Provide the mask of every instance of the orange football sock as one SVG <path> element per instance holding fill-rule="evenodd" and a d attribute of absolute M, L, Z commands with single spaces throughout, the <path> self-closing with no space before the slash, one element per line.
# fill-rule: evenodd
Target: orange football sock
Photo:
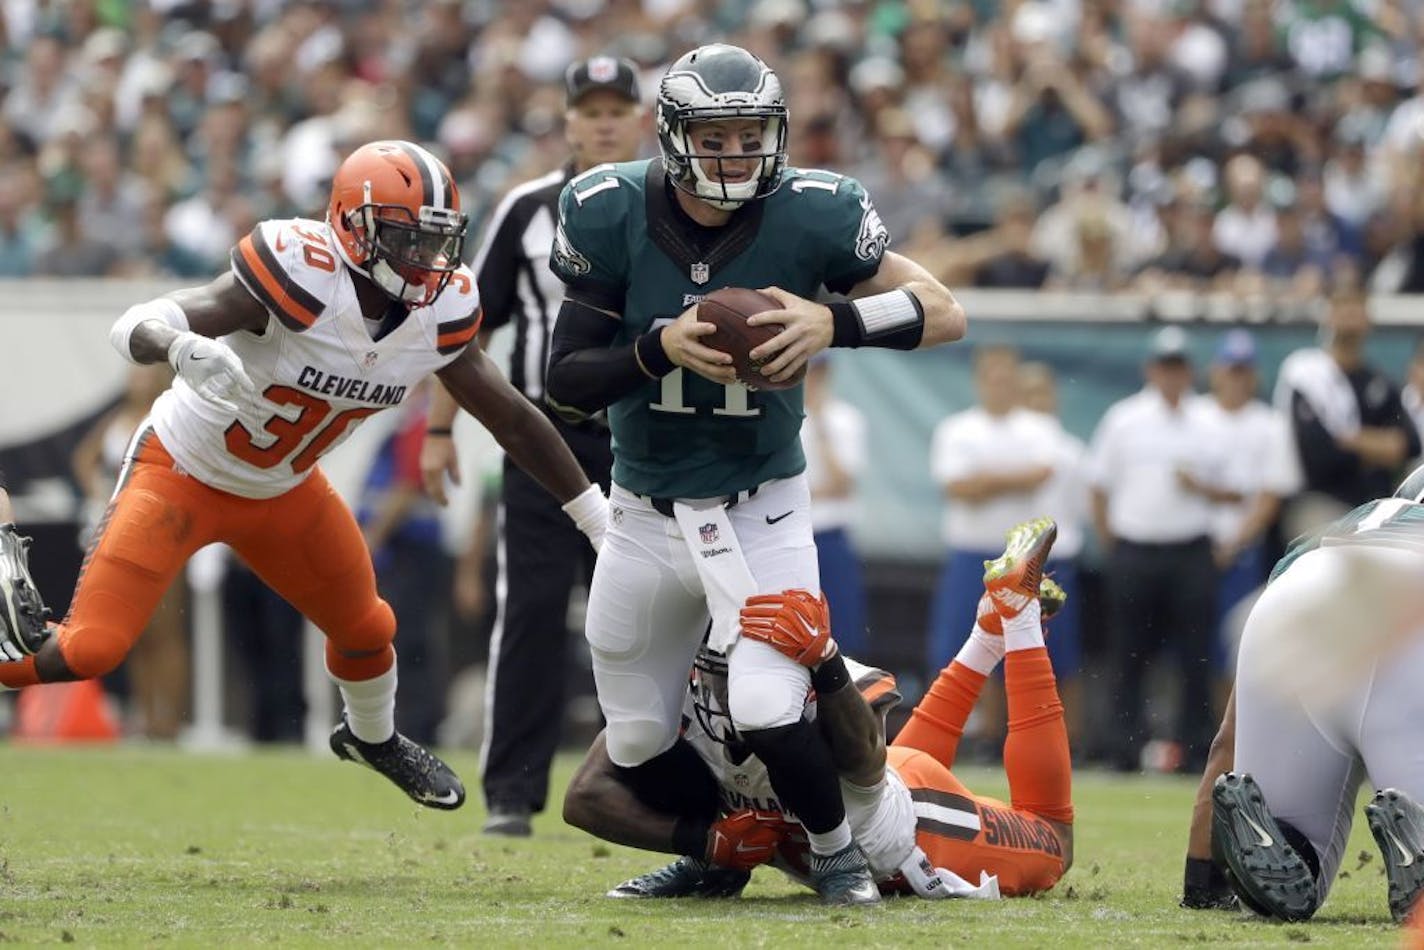
<path fill-rule="evenodd" d="M 29 656 L 20 661 L 0 662 L 0 685 L 12 689 L 16 689 L 36 685 L 40 683 L 33 656 Z"/>
<path fill-rule="evenodd" d="M 892 743 L 897 746 L 915 748 L 928 754 L 947 767 L 952 767 L 966 722 L 988 677 L 955 660 L 943 669 L 912 712 L 909 718 Z"/>
<path fill-rule="evenodd" d="M 1005 658 L 1005 685 L 1007 694 L 1008 732 L 1003 754 L 1013 806 L 1054 821 L 1071 823 L 1074 815 L 1071 794 L 1071 759 L 1062 705 L 1046 648 L 1037 648 L 1010 651 Z"/>

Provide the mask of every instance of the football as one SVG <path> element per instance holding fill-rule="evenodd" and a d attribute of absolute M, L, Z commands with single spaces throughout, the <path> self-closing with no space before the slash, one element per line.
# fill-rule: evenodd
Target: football
<path fill-rule="evenodd" d="M 778 334 L 783 328 L 777 324 L 754 326 L 746 324 L 749 316 L 782 307 L 774 298 L 754 290 L 739 288 L 722 288 L 710 294 L 699 303 L 698 320 L 716 325 L 717 331 L 700 339 L 708 347 L 730 354 L 739 380 L 753 388 L 771 390 L 788 389 L 800 383 L 805 376 L 805 365 L 791 378 L 782 382 L 774 382 L 760 373 L 759 364 L 750 359 L 750 351 Z"/>

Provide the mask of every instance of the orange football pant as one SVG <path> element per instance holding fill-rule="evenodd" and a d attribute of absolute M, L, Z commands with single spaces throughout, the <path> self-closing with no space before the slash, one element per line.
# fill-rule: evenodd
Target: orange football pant
<path fill-rule="evenodd" d="M 1071 763 L 1062 707 L 1046 648 L 1010 651 L 1004 660 L 1009 722 L 1003 756 L 1012 804 L 973 794 L 950 772 L 960 735 L 986 677 L 954 661 L 942 671 L 888 750 L 888 761 L 905 781 L 918 808 L 917 842 L 932 862 L 976 883 L 981 870 L 998 876 L 1001 892 L 1011 897 L 1050 889 L 1064 873 L 1063 845 L 1050 822 L 1071 823 L 1074 815 L 1071 799 Z"/>
<path fill-rule="evenodd" d="M 318 468 L 293 490 L 273 499 L 248 499 L 213 489 L 177 470 L 172 458 L 151 430 L 144 434 L 86 555 L 68 615 L 55 631 L 59 650 L 69 670 L 79 679 L 101 676 L 119 666 L 145 628 L 161 597 L 194 552 L 209 543 L 226 542 L 267 584 L 327 634 L 326 661 L 332 675 L 355 682 L 380 676 L 394 664 L 395 617 L 377 593 L 373 567 L 362 534 L 349 510 Z M 0 663 L 0 683 L 13 688 L 39 683 L 32 657 L 19 662 Z"/>

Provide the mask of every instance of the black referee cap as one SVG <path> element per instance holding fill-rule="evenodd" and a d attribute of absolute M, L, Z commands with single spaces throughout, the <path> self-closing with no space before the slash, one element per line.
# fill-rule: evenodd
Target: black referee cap
<path fill-rule="evenodd" d="M 641 102 L 641 93 L 638 69 L 630 59 L 607 56 L 596 56 L 588 59 L 574 62 L 568 68 L 565 75 L 566 99 L 568 106 L 572 107 L 586 94 L 599 90 L 609 90 L 633 102 Z"/>

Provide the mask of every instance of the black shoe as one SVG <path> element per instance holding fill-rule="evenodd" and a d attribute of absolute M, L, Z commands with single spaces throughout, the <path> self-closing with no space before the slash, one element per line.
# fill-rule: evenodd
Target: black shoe
<path fill-rule="evenodd" d="M 813 885 L 825 904 L 846 906 L 875 904 L 880 902 L 881 898 L 864 854 L 858 845 L 853 843 L 832 855 L 824 856 L 811 853 L 810 870 Z"/>
<path fill-rule="evenodd" d="M 1424 809 L 1404 793 L 1395 789 L 1385 789 L 1378 792 L 1364 810 L 1371 831 L 1382 853 L 1387 873 L 1389 906 L 1394 920 L 1401 923 L 1405 920 L 1424 887 Z"/>
<path fill-rule="evenodd" d="M 1213 789 L 1212 845 L 1214 854 L 1226 865 L 1228 876 L 1241 902 L 1260 915 L 1290 921 L 1302 921 L 1310 918 L 1319 906 L 1319 898 L 1314 874 L 1306 861 L 1288 841 L 1283 830 L 1268 810 L 1263 793 L 1250 775 L 1227 772 L 1217 779 Z"/>
<path fill-rule="evenodd" d="M 532 835 L 531 810 L 526 806 L 509 807 L 491 805 L 482 828 L 482 834 L 511 837 L 528 837 Z"/>
<path fill-rule="evenodd" d="M 672 863 L 624 882 L 607 892 L 606 896 L 612 898 L 669 898 L 684 897 L 717 898 L 738 897 L 752 876 L 749 871 L 718 867 L 700 859 L 684 855 Z"/>
<path fill-rule="evenodd" d="M 0 662 L 19 660 L 37 652 L 51 634 L 46 621 L 50 617 L 28 570 L 28 549 L 32 539 L 17 534 L 14 524 L 0 524 Z"/>
<path fill-rule="evenodd" d="M 459 779 L 443 761 L 419 745 L 398 733 L 382 743 L 367 743 L 357 738 L 344 718 L 331 734 L 330 747 L 339 758 L 365 766 L 385 776 L 419 804 L 438 809 L 451 810 L 459 808 L 465 800 L 465 790 Z"/>

